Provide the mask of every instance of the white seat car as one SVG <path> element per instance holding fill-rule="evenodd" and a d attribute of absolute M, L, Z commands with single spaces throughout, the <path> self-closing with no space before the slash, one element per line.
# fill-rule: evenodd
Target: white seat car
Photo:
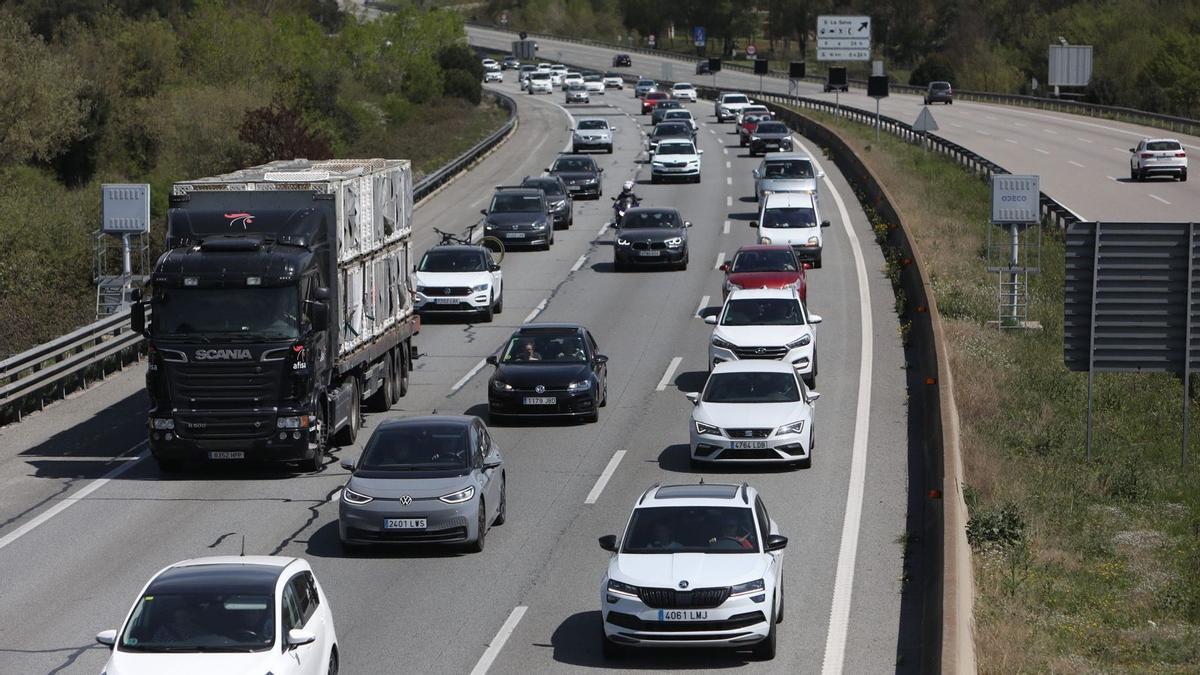
<path fill-rule="evenodd" d="M 572 85 L 577 84 L 584 87 L 584 80 L 582 74 L 574 71 L 569 71 L 563 75 L 560 86 L 564 92 Z"/>
<path fill-rule="evenodd" d="M 448 245 L 433 247 L 425 252 L 417 266 L 414 309 L 422 315 L 445 312 L 450 313 L 469 313 L 481 315 L 482 322 L 490 322 L 495 314 L 503 311 L 503 277 L 500 265 L 495 263 L 489 250 L 481 246 Z"/>
<path fill-rule="evenodd" d="M 120 630 L 104 630 L 96 636 L 97 642 L 114 648 L 104 670 L 107 675 L 166 673 L 272 673 L 276 675 L 332 675 L 338 671 L 340 655 L 333 619 L 326 596 L 307 562 L 299 558 L 271 556 L 193 558 L 172 565 L 157 572 L 138 595 Z"/>
<path fill-rule="evenodd" d="M 822 322 L 822 316 L 809 313 L 794 288 L 763 288 L 757 289 L 734 290 L 729 293 L 719 314 L 706 316 L 705 323 L 715 326 L 710 339 L 709 354 L 709 368 L 724 362 L 742 360 L 776 360 L 791 364 L 810 389 L 815 387 L 817 372 L 816 325 Z"/>
<path fill-rule="evenodd" d="M 714 104 L 714 113 L 719 123 L 736 118 L 739 111 L 744 108 L 753 104 L 745 94 L 739 93 L 726 93 L 721 95 Z"/>
<path fill-rule="evenodd" d="M 613 135 L 619 129 L 609 125 L 606 118 L 581 118 L 577 122 L 572 135 L 572 153 L 577 154 L 585 150 L 601 149 L 610 155 L 613 151 Z"/>
<path fill-rule="evenodd" d="M 501 69 L 500 63 L 495 60 L 491 58 L 485 58 L 480 61 L 485 70 L 497 70 Z"/>
<path fill-rule="evenodd" d="M 525 90 L 528 83 L 528 78 L 531 73 L 536 71 L 538 67 L 528 64 L 524 64 L 519 67 L 517 78 L 520 90 Z"/>
<path fill-rule="evenodd" d="M 701 180 L 701 156 L 704 150 L 699 150 L 692 141 L 678 138 L 671 138 L 660 141 L 657 145 L 651 161 L 651 183 L 658 183 L 666 179 L 674 179 L 681 178 L 698 184 Z"/>
<path fill-rule="evenodd" d="M 702 392 L 686 395 L 694 404 L 690 427 L 690 455 L 693 465 L 709 462 L 783 463 L 805 468 L 811 467 L 811 453 L 814 443 L 814 404 L 820 393 L 808 389 L 790 363 L 771 360 L 740 360 L 717 364 L 712 370 Z"/>
<path fill-rule="evenodd" d="M 1187 181 L 1187 154 L 1181 143 L 1174 139 L 1143 139 L 1136 147 L 1131 148 L 1130 171 L 1131 180 L 1139 181 L 1154 176 L 1169 175 L 1181 181 Z"/>
<path fill-rule="evenodd" d="M 671 98 L 678 100 L 687 100 L 694 103 L 697 101 L 697 93 L 695 88 L 691 83 L 683 82 L 679 82 L 672 85 L 670 92 Z"/>
<path fill-rule="evenodd" d="M 537 94 L 539 93 L 552 94 L 554 86 L 551 73 L 547 71 L 535 71 L 529 74 L 526 90 L 530 94 Z"/>
<path fill-rule="evenodd" d="M 769 660 L 776 655 L 777 625 L 784 617 L 783 562 L 787 538 L 781 535 L 757 491 L 748 485 L 703 484 L 652 486 L 638 499 L 622 536 L 606 535 L 599 538 L 601 548 L 612 553 L 600 587 L 603 655 L 614 659 L 633 647 L 693 649 L 699 647 L 751 648 L 758 659 Z"/>
<path fill-rule="evenodd" d="M 821 220 L 815 193 L 805 192 L 768 193 L 762 201 L 758 220 L 750 222 L 750 226 L 756 228 L 760 244 L 786 244 L 791 246 L 799 260 L 811 263 L 814 268 L 822 268 L 823 237 L 821 229 L 830 225 L 829 221 Z"/>
<path fill-rule="evenodd" d="M 503 71 L 498 69 L 496 70 L 486 70 L 484 74 L 484 83 L 493 82 L 503 82 Z"/>

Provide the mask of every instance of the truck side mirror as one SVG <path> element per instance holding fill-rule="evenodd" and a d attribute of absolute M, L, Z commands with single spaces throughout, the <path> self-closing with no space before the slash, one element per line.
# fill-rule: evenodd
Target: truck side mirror
<path fill-rule="evenodd" d="M 132 331 L 137 334 L 142 335 L 146 335 L 145 320 L 145 305 L 139 300 L 132 303 L 130 307 L 130 326 Z"/>
<path fill-rule="evenodd" d="M 323 302 L 327 301 L 329 298 L 329 289 L 326 287 L 316 287 L 313 292 L 314 299 Z"/>
<path fill-rule="evenodd" d="M 327 330 L 329 322 L 329 306 L 324 302 L 313 301 L 310 305 L 309 314 L 314 329 L 319 330 Z"/>

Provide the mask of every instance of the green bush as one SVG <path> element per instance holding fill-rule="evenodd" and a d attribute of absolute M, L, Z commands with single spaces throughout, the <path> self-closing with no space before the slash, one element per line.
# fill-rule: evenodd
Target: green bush
<path fill-rule="evenodd" d="M 482 99 L 482 89 L 480 81 L 469 72 L 463 70 L 456 69 L 445 72 L 445 87 L 444 92 L 446 96 L 464 99 L 474 105 L 478 105 Z"/>
<path fill-rule="evenodd" d="M 1026 523 L 1018 507 L 1010 502 L 997 507 L 982 509 L 971 513 L 967 526 L 967 536 L 969 544 L 976 550 L 1004 550 L 1021 543 L 1025 540 Z"/>

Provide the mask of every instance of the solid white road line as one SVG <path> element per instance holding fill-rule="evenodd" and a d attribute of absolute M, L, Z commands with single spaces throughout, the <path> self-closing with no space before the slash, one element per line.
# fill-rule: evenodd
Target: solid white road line
<path fill-rule="evenodd" d="M 1112 176 L 1106 176 L 1106 178 L 1115 182 L 1119 180 L 1116 177 Z"/>
<path fill-rule="evenodd" d="M 1084 165 L 1073 160 L 1067 160 L 1069 164 L 1073 164 L 1072 165 L 1080 168 L 1084 168 Z"/>
<path fill-rule="evenodd" d="M 578 259 L 575 264 L 571 268 L 570 272 L 576 272 L 582 267 L 585 262 L 587 258 L 587 254 L 582 254 Z"/>
<path fill-rule="evenodd" d="M 509 638 L 528 609 L 528 606 L 519 606 L 514 608 L 470 673 L 470 675 L 484 675 L 498 656 L 504 645 Z"/>
<path fill-rule="evenodd" d="M 456 392 L 460 389 L 481 370 L 486 366 L 486 360 L 481 360 L 466 374 L 451 387 L 451 392 Z"/>
<path fill-rule="evenodd" d="M 726 155 L 730 154 L 729 153 L 728 149 L 726 147 L 724 150 L 723 148 L 723 153 Z"/>
<path fill-rule="evenodd" d="M 601 236 L 605 234 L 605 233 L 608 229 L 608 223 L 603 223 L 597 233 L 597 236 Z"/>
<path fill-rule="evenodd" d="M 1166 205 L 1170 205 L 1170 202 L 1154 194 L 1148 193 L 1148 196 Z"/>
<path fill-rule="evenodd" d="M 964 125 L 955 122 L 951 122 L 951 126 L 957 127 L 958 128 L 962 128 L 963 126 Z"/>
<path fill-rule="evenodd" d="M 729 220 L 725 220 L 723 226 L 722 234 L 729 234 L 730 232 L 730 228 L 731 224 Z"/>
<path fill-rule="evenodd" d="M 656 387 L 656 391 L 664 391 L 670 381 L 673 377 L 676 370 L 682 361 L 682 357 L 673 357 L 668 366 L 663 376 Z"/>
<path fill-rule="evenodd" d="M 1033 148 L 1035 151 L 1040 153 L 1044 155 L 1048 155 L 1051 153 L 1041 148 Z"/>
<path fill-rule="evenodd" d="M 718 253 L 714 267 L 715 270 L 719 270 L 722 264 L 724 263 L 726 255 L 724 251 Z"/>
<path fill-rule="evenodd" d="M 706 308 L 710 300 L 710 296 L 706 295 L 701 298 L 701 299 L 694 315 L 695 319 L 700 317 L 700 312 Z"/>
<path fill-rule="evenodd" d="M 610 461 L 602 473 L 598 478 L 592 489 L 585 498 L 585 504 L 595 504 L 603 490 L 609 481 L 626 452 L 625 450 L 618 450 L 614 454 Z"/>
<path fill-rule="evenodd" d="M 538 316 L 545 308 L 548 301 L 547 299 L 543 299 L 538 305 L 534 307 L 532 311 L 527 315 L 523 321 L 523 323 L 528 323 Z"/>
<path fill-rule="evenodd" d="M 1077 141 L 1090 144 L 1095 143 L 1092 140 L 1081 137 L 1076 137 Z"/>
<path fill-rule="evenodd" d="M 148 441 L 143 440 L 127 450 L 116 458 L 121 461 L 120 465 L 68 496 L 0 539 L 0 550 L 11 544 L 102 487 L 112 480 L 116 479 L 149 455 L 144 452 L 133 457 L 127 456 L 146 445 Z"/>

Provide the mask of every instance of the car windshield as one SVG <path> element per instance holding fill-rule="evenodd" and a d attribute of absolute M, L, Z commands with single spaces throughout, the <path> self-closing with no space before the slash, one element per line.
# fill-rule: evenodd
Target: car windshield
<path fill-rule="evenodd" d="M 299 303 L 297 290 L 295 286 L 272 288 L 257 287 L 223 288 L 161 288 L 156 292 L 152 317 L 155 335 L 161 337 L 179 337 L 197 335 L 241 336 L 247 339 L 293 339 L 299 337 Z"/>
<path fill-rule="evenodd" d="M 1155 151 L 1177 151 L 1182 149 L 1180 143 L 1173 141 L 1153 141 L 1146 144 L 1146 150 Z"/>
<path fill-rule="evenodd" d="M 690 143 L 665 143 L 658 145 L 657 154 L 661 156 L 678 155 L 696 155 L 694 146 Z"/>
<path fill-rule="evenodd" d="M 724 326 L 778 325 L 804 325 L 803 313 L 797 300 L 784 298 L 760 298 L 758 299 L 742 299 L 730 300 L 727 304 L 720 324 Z"/>
<path fill-rule="evenodd" d="M 681 105 L 678 101 L 668 100 L 661 100 L 656 104 L 656 108 L 660 110 L 677 109 L 681 107 Z"/>
<path fill-rule="evenodd" d="M 583 77 L 586 82 L 597 82 L 601 81 L 601 77 L 597 75 L 591 75 Z"/>
<path fill-rule="evenodd" d="M 543 71 L 537 71 L 530 74 L 530 79 L 541 80 L 546 79 L 550 79 L 551 76 L 550 73 Z"/>
<path fill-rule="evenodd" d="M 724 98 L 724 103 L 729 104 L 743 104 L 748 103 L 748 98 L 743 95 L 731 95 Z"/>
<path fill-rule="evenodd" d="M 425 272 L 442 272 L 449 273 L 486 271 L 488 267 L 484 252 L 472 250 L 458 250 L 432 249 L 425 253 L 418 267 L 418 271 Z"/>
<path fill-rule="evenodd" d="M 268 650 L 275 642 L 275 626 L 272 595 L 268 593 L 199 593 L 148 594 L 140 598 L 131 615 L 119 644 L 121 651 L 142 652 L 254 652 Z"/>
<path fill-rule="evenodd" d="M 675 228 L 682 227 L 682 222 L 677 210 L 634 210 L 627 213 L 622 220 L 620 228 Z"/>
<path fill-rule="evenodd" d="M 765 228 L 811 228 L 817 226 L 815 209 L 808 207 L 774 207 L 764 210 L 761 226 Z"/>
<path fill-rule="evenodd" d="M 667 94 L 664 92 L 650 92 L 645 97 L 647 101 L 660 100 L 664 100 L 667 98 Z"/>
<path fill-rule="evenodd" d="M 721 554 L 759 553 L 759 542 L 751 508 L 740 507 L 684 506 L 660 507 L 642 507 L 634 511 L 624 538 L 622 553 L 637 554 L 710 553 Z"/>
<path fill-rule="evenodd" d="M 556 161 L 552 167 L 553 171 L 582 172 L 595 172 L 595 166 L 592 160 L 585 158 L 561 158 Z"/>
<path fill-rule="evenodd" d="M 791 402 L 800 401 L 800 391 L 793 373 L 773 372 L 728 372 L 710 374 L 704 389 L 702 401 L 712 403 L 725 403 L 730 404 Z"/>
<path fill-rule="evenodd" d="M 607 72 L 604 76 L 606 78 L 621 79 L 622 76 L 618 73 L 611 72 Z"/>
<path fill-rule="evenodd" d="M 643 80 L 639 80 L 635 86 L 642 87 L 651 87 L 656 85 L 655 81 Z"/>
<path fill-rule="evenodd" d="M 681 83 L 677 84 L 672 87 L 676 90 L 691 90 L 695 88 L 690 84 L 685 83 Z"/>
<path fill-rule="evenodd" d="M 455 422 L 414 422 L 379 428 L 371 436 L 356 467 L 356 471 L 438 471 L 461 470 L 469 467 L 471 456 L 467 425 Z"/>
<path fill-rule="evenodd" d="M 764 121 L 758 125 L 757 130 L 758 134 L 788 134 L 788 128 L 784 124 L 777 122 L 770 122 Z"/>
<path fill-rule="evenodd" d="M 580 83 L 571 83 L 568 88 L 569 91 L 581 91 L 585 90 L 585 86 Z"/>
<path fill-rule="evenodd" d="M 781 271 L 797 271 L 796 257 L 790 251 L 780 250 L 752 250 L 738 253 L 734 260 L 731 271 L 735 273 Z"/>
<path fill-rule="evenodd" d="M 763 171 L 763 177 L 770 179 L 782 178 L 803 179 L 812 179 L 814 174 L 811 162 L 807 160 L 775 160 L 766 162 Z"/>
<path fill-rule="evenodd" d="M 669 120 L 684 119 L 692 119 L 691 111 L 683 110 L 670 110 L 665 115 L 665 119 Z"/>
<path fill-rule="evenodd" d="M 543 209 L 541 196 L 533 194 L 511 194 L 501 193 L 494 196 L 489 211 L 493 213 L 528 212 L 539 212 Z"/>
<path fill-rule="evenodd" d="M 764 106 L 749 106 L 744 109 L 743 114 L 762 114 L 769 115 L 769 110 Z"/>
<path fill-rule="evenodd" d="M 587 355 L 582 338 L 577 334 L 563 335 L 546 334 L 548 335 L 519 335 L 511 337 L 502 354 L 501 363 L 510 363 L 551 364 L 558 363 L 586 363 Z"/>
<path fill-rule="evenodd" d="M 606 120 L 581 120 L 578 124 L 577 128 L 581 130 L 605 130 L 608 128 Z"/>
<path fill-rule="evenodd" d="M 562 196 L 565 192 L 560 183 L 556 180 L 548 180 L 537 179 L 524 182 L 524 187 L 530 187 L 540 189 L 547 195 L 553 197 Z"/>

